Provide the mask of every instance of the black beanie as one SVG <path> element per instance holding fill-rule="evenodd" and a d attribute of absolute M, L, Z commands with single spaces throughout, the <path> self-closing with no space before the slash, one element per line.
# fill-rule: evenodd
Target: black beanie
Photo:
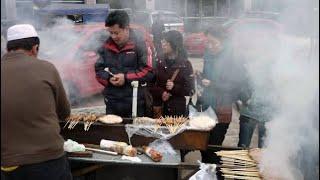
<path fill-rule="evenodd" d="M 174 51 L 179 51 L 180 48 L 183 48 L 183 38 L 182 34 L 178 31 L 174 30 L 169 30 L 171 31 L 164 32 L 163 37 L 170 45 Z"/>
<path fill-rule="evenodd" d="M 172 49 L 178 53 L 178 59 L 182 60 L 186 60 L 187 58 L 187 53 L 184 47 L 183 42 L 183 38 L 182 34 L 178 31 L 174 30 L 169 30 L 171 31 L 164 32 L 163 35 L 163 39 L 165 39 L 170 45 Z"/>

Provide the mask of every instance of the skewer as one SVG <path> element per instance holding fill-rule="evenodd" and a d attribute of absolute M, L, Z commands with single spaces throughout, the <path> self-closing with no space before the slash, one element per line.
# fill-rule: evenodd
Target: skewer
<path fill-rule="evenodd" d="M 223 167 L 228 169 L 237 168 L 252 168 L 252 166 L 243 167 L 243 166 L 227 165 L 220 165 Z"/>
<path fill-rule="evenodd" d="M 217 154 L 223 154 L 221 155 L 226 154 L 246 154 L 246 155 L 250 152 L 247 150 L 231 150 L 233 151 L 229 150 L 231 151 L 226 150 L 223 150 L 215 152 Z"/>
<path fill-rule="evenodd" d="M 221 169 L 229 170 L 236 171 L 248 171 L 246 172 L 251 171 L 255 171 L 259 172 L 259 169 L 255 167 L 245 168 L 231 168 L 221 167 Z"/>
<path fill-rule="evenodd" d="M 253 172 L 239 171 L 224 170 L 220 170 L 222 173 L 227 174 L 242 175 L 247 176 L 260 177 L 259 173 L 257 172 Z"/>
<path fill-rule="evenodd" d="M 116 152 L 104 150 L 98 149 L 93 148 L 85 147 L 86 150 L 89 150 L 95 152 L 103 153 L 113 155 L 118 155 L 118 153 Z"/>
<path fill-rule="evenodd" d="M 263 178 L 257 177 L 244 176 L 234 175 L 223 174 L 221 175 L 227 178 L 235 179 L 248 180 L 260 180 Z"/>
<path fill-rule="evenodd" d="M 225 157 L 221 157 L 221 160 L 227 162 L 238 162 L 242 163 L 247 164 L 257 165 L 255 162 L 243 160 L 241 159 L 229 158 Z"/>
<path fill-rule="evenodd" d="M 70 120 L 68 120 L 65 124 L 63 128 L 63 130 L 66 126 L 67 128 L 67 126 L 70 122 Z"/>
<path fill-rule="evenodd" d="M 227 158 L 236 159 L 240 160 L 247 161 L 254 163 L 256 162 L 249 157 L 242 156 L 228 155 L 223 155 L 225 156 L 221 156 Z"/>
<path fill-rule="evenodd" d="M 246 168 L 255 167 L 257 166 L 249 165 L 242 164 L 232 163 L 222 163 L 221 166 L 231 168 Z"/>

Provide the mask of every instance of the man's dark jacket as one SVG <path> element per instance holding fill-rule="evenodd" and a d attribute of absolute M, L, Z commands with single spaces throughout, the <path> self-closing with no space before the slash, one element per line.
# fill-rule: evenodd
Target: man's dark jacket
<path fill-rule="evenodd" d="M 130 30 L 129 35 L 129 41 L 120 49 L 113 40 L 109 37 L 102 47 L 98 51 L 99 56 L 100 56 L 95 65 L 96 77 L 101 84 L 105 86 L 103 93 L 104 94 L 107 108 L 107 114 L 114 114 L 127 117 L 130 117 L 132 108 L 132 95 L 133 89 L 131 85 L 131 81 L 139 81 L 138 98 L 138 116 L 143 116 L 144 114 L 145 103 L 144 90 L 143 86 L 152 81 L 154 77 L 154 74 L 152 70 L 152 53 L 150 48 L 146 46 L 145 38 L 138 32 Z M 105 71 L 107 67 L 112 74 L 123 73 L 125 76 L 125 83 L 123 86 L 117 87 L 108 82 L 112 75 Z"/>

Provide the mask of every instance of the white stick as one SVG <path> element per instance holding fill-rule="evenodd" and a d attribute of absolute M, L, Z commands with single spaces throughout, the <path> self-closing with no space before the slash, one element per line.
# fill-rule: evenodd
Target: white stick
<path fill-rule="evenodd" d="M 137 81 L 133 81 L 131 84 L 132 88 L 133 86 L 133 91 L 132 106 L 132 116 L 133 118 L 137 117 L 137 100 L 138 88 L 139 82 Z"/>
<path fill-rule="evenodd" d="M 110 151 L 97 149 L 91 148 L 87 148 L 87 147 L 84 149 L 92 151 L 97 152 L 108 154 L 113 155 L 119 155 L 117 154 L 119 153 Z"/>

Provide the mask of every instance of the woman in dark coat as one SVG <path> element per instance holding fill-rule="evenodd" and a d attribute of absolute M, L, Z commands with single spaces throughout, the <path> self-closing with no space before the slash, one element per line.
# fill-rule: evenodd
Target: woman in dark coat
<path fill-rule="evenodd" d="M 194 90 L 194 79 L 192 66 L 190 62 L 187 58 L 186 52 L 183 46 L 183 38 L 181 33 L 177 31 L 173 30 L 164 33 L 163 38 L 161 42 L 164 55 L 163 59 L 159 59 L 157 64 L 156 73 L 156 84 L 152 87 L 151 92 L 153 96 L 154 106 L 162 108 L 162 116 L 188 116 L 187 104 L 185 96 L 191 96 Z"/>

